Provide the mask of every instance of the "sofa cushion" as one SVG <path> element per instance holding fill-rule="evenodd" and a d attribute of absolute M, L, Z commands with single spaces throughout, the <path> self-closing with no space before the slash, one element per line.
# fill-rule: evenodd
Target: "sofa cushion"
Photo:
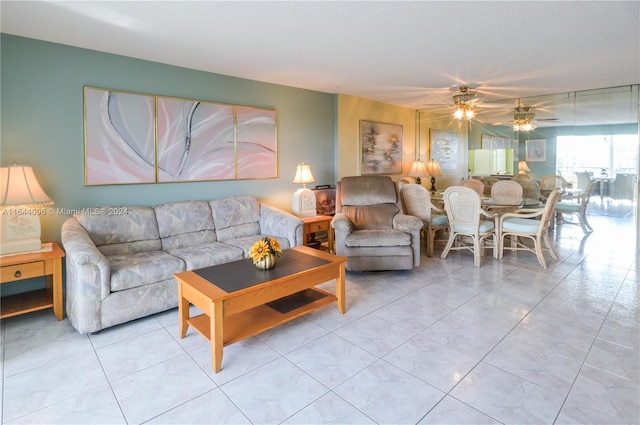
<path fill-rule="evenodd" d="M 121 211 L 123 214 L 76 214 L 77 220 L 86 230 L 98 249 L 106 256 L 121 254 L 126 254 L 147 251 L 158 251 L 162 249 L 154 208 L 148 207 L 128 206 L 124 207 L 104 208 L 103 211 Z"/>
<path fill-rule="evenodd" d="M 209 203 L 205 201 L 185 201 L 162 204 L 154 207 L 158 224 L 159 232 L 162 243 L 163 250 L 167 251 L 187 247 L 191 247 L 216 241 L 216 236 L 214 222 Z"/>
<path fill-rule="evenodd" d="M 243 252 L 240 248 L 219 242 L 213 242 L 211 243 L 198 245 L 190 247 L 184 247 L 171 250 L 170 254 L 175 256 L 181 259 L 185 262 L 187 271 L 211 266 L 237 260 L 243 258 Z"/>
<path fill-rule="evenodd" d="M 345 243 L 346 247 L 377 247 L 400 246 L 411 246 L 411 234 L 400 230 L 358 230 L 360 231 L 355 231 L 346 236 Z M 380 250 L 380 252 L 384 252 L 384 250 Z"/>
<path fill-rule="evenodd" d="M 260 234 L 260 227 L 259 223 L 260 215 L 260 203 L 254 198 L 246 196 L 240 197 L 232 197 L 209 201 L 216 229 L 217 239 L 221 241 Z"/>
<path fill-rule="evenodd" d="M 182 260 L 162 251 L 148 251 L 129 254 L 119 254 L 107 256 L 111 270 L 111 281 L 110 283 L 112 292 L 124 290 L 146 285 L 153 283 L 171 279 L 175 273 L 185 271 L 185 264 Z"/>
<path fill-rule="evenodd" d="M 276 237 L 276 236 L 260 234 L 261 235 L 256 235 L 229 239 L 224 242 L 226 244 L 232 245 L 241 249 L 244 253 L 244 257 L 248 257 L 248 253 L 251 246 L 257 241 L 265 237 L 271 237 L 275 239 L 279 242 L 281 249 L 286 249 L 291 247 L 288 239 L 283 237 Z"/>

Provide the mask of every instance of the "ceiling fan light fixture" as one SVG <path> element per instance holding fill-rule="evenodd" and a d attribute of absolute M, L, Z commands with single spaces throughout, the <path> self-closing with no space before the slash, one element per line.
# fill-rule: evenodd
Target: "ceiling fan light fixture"
<path fill-rule="evenodd" d="M 454 118 L 460 120 L 465 119 L 471 119 L 475 116 L 475 112 L 471 103 L 472 100 L 475 99 L 476 95 L 475 93 L 469 91 L 469 87 L 461 87 L 460 90 L 461 93 L 453 96 L 454 103 L 456 108 L 453 114 Z"/>
<path fill-rule="evenodd" d="M 534 130 L 536 127 L 534 123 L 535 113 L 530 112 L 530 108 L 522 108 L 524 109 L 517 108 L 514 117 L 514 131 L 519 131 L 528 132 Z"/>

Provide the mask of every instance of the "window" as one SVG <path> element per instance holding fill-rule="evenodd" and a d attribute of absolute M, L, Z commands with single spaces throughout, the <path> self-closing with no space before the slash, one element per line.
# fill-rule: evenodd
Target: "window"
<path fill-rule="evenodd" d="M 558 136 L 556 150 L 556 166 L 558 170 L 566 179 L 571 181 L 575 179 L 575 172 L 585 171 L 590 172 L 595 176 L 604 175 L 614 176 L 621 173 L 636 173 L 638 157 L 638 136 L 634 134 L 618 134 L 612 135 L 566 136 Z"/>

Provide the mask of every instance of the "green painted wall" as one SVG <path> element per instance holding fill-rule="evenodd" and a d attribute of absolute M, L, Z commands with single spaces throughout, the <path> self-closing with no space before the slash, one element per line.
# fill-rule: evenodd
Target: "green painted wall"
<path fill-rule="evenodd" d="M 235 195 L 251 195 L 271 205 L 290 211 L 292 195 L 300 186 L 292 183 L 296 164 L 303 161 L 310 163 L 317 184 L 335 184 L 335 95 L 242 79 L 8 35 L 0 34 L 1 95 L 0 163 L 3 167 L 14 162 L 32 166 L 43 188 L 55 202 L 54 208 L 69 209 L 110 205 L 151 205 L 178 200 L 209 199 Z M 107 186 L 84 186 L 84 156 L 83 89 L 84 85 L 120 90 L 276 109 L 278 114 L 278 179 Z M 43 240 L 60 240 L 60 226 L 69 216 L 53 213 L 41 217 Z M 17 289 L 12 284 L 2 285 L 2 296 L 43 285 L 43 280 L 35 279 Z"/>
<path fill-rule="evenodd" d="M 55 202 L 54 207 L 70 209 L 106 205 L 150 205 L 177 200 L 196 199 L 211 199 L 233 195 L 253 195 L 270 204 L 291 211 L 291 196 L 299 186 L 292 183 L 296 163 L 304 161 L 310 163 L 317 184 L 335 184 L 334 95 L 247 80 L 24 38 L 1 34 L 1 164 L 5 166 L 15 162 L 32 166 L 43 188 Z M 277 179 L 186 183 L 84 187 L 83 89 L 84 85 L 121 90 L 260 107 L 275 108 L 278 114 L 278 147 L 279 175 Z M 53 215 L 42 216 L 43 240 L 59 240 L 60 225 L 68 216 Z"/>

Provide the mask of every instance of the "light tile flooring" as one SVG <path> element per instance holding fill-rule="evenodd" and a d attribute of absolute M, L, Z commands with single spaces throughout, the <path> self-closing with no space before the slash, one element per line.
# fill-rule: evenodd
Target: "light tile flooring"
<path fill-rule="evenodd" d="M 341 316 L 334 305 L 225 348 L 222 372 L 212 374 L 209 345 L 191 329 L 185 339 L 178 338 L 176 309 L 88 336 L 77 333 L 66 320 L 57 322 L 50 310 L 2 320 L 2 423 L 113 424 L 119 423 L 188 424 L 224 423 L 229 424 L 369 424 L 479 424 L 492 423 L 519 424 L 584 423 L 615 424 L 640 422 L 639 364 L 640 332 L 639 297 L 640 277 L 636 260 L 634 214 L 622 218 L 590 216 L 595 233 L 585 238 L 578 226 L 562 225 L 553 236 L 561 258 L 544 271 L 531 253 L 507 254 L 501 262 L 485 256 L 482 267 L 474 269 L 471 255 L 453 252 L 446 260 L 440 260 L 441 245 L 433 258 L 423 257 L 421 268 L 408 272 L 347 273 L 348 312 Z"/>

